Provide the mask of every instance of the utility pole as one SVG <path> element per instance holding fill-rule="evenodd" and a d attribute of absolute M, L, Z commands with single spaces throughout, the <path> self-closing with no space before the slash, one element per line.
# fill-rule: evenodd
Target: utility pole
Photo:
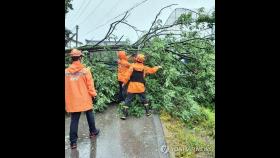
<path fill-rule="evenodd" d="M 78 47 L 78 31 L 79 27 L 80 26 L 76 25 L 76 47 Z"/>

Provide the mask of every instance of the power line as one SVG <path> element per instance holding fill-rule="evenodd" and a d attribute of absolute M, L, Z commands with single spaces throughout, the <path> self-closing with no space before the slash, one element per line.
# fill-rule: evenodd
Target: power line
<path fill-rule="evenodd" d="M 122 15 L 126 14 L 125 13 L 130 11 L 142 4 L 146 2 L 147 1 L 149 0 L 145 0 L 143 1 L 139 2 L 141 3 L 135 4 L 135 5 L 124 12 L 115 17 L 110 19 L 105 23 L 94 28 L 86 33 L 87 34 L 91 33 L 91 32 L 100 28 L 104 26 L 110 22 L 111 21 L 121 16 Z"/>
<path fill-rule="evenodd" d="M 145 0 L 141 2 L 137 4 L 136 4 L 132 7 L 124 12 L 113 18 L 108 20 L 107 22 L 101 25 L 100 25 L 94 29 L 98 29 L 98 28 L 102 27 L 107 24 L 111 21 L 121 16 L 122 15 L 126 14 L 125 13 L 130 11 L 142 4 L 146 2 L 147 1 L 149 0 Z"/>
<path fill-rule="evenodd" d="M 73 20 L 75 24 L 73 25 L 77 25 L 77 21 L 78 21 L 80 17 L 84 12 L 88 6 L 91 1 L 92 3 L 92 0 L 90 0 L 82 4 L 86 4 L 82 6 L 81 6 L 78 11 L 80 11 L 79 14 L 77 12 L 77 16 L 74 17 Z"/>
<path fill-rule="evenodd" d="M 78 18 L 76 19 L 80 20 L 79 19 L 84 12 L 91 3 L 93 0 L 89 0 L 87 4 L 86 3 L 86 7 L 82 10 L 82 12 Z"/>
<path fill-rule="evenodd" d="M 81 4 L 77 10 L 77 13 L 74 15 L 73 20 L 72 22 L 74 21 L 75 23 L 75 20 L 78 15 L 78 12 L 79 14 L 82 7 L 83 7 L 85 3 L 84 2 L 86 0 L 83 0 L 83 3 L 82 1 Z M 75 7 L 74 10 L 76 10 Z M 72 25 L 72 24 L 71 22 L 71 27 Z"/>
<path fill-rule="evenodd" d="M 117 3 L 114 4 L 113 7 L 112 7 L 108 10 L 110 11 L 106 13 L 103 17 L 103 18 L 98 18 L 100 19 L 101 22 L 101 19 L 102 19 L 102 23 L 104 18 L 105 19 L 107 18 L 105 17 L 109 17 L 110 12 L 115 8 L 116 8 L 116 7 L 119 3 L 120 0 L 118 0 Z M 99 21 L 99 20 L 97 20 L 95 21 Z"/>
<path fill-rule="evenodd" d="M 101 19 L 104 19 L 109 16 L 109 13 L 111 13 L 111 11 L 115 8 L 116 8 L 116 6 L 118 6 L 120 0 L 117 1 L 118 2 L 113 5 L 113 7 L 110 9 L 110 11 L 105 14 L 104 18 L 101 18 Z M 96 21 L 98 21 L 97 19 Z M 99 18 L 100 19 L 100 18 Z"/>
<path fill-rule="evenodd" d="M 93 15 L 97 9 L 98 7 L 99 9 L 99 6 L 106 0 L 101 0 L 98 4 L 88 15 L 87 17 L 86 15 L 86 17 L 79 25 L 83 24 L 87 19 L 88 17 Z"/>
<path fill-rule="evenodd" d="M 116 11 L 116 9 L 119 4 L 119 1 L 121 0 L 118 0 L 109 11 L 109 12 L 106 12 L 108 13 L 104 15 L 106 16 L 107 18 L 109 14 L 110 15 L 111 12 L 112 14 L 113 9 L 115 9 Z"/>

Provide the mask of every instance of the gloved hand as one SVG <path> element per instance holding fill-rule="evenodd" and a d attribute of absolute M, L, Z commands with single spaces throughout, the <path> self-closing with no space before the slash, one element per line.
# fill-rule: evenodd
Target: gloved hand
<path fill-rule="evenodd" d="M 162 66 L 158 66 L 158 68 L 162 68 Z"/>

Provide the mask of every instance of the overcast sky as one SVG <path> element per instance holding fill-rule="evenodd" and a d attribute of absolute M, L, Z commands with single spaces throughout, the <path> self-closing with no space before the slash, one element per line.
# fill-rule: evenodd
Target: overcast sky
<path fill-rule="evenodd" d="M 107 32 L 109 28 L 110 23 L 121 18 L 122 16 L 112 20 L 111 19 L 123 13 L 127 10 L 145 0 L 72 0 L 73 9 L 66 16 L 65 24 L 67 28 L 75 32 L 75 25 L 79 25 L 79 40 L 85 44 L 85 39 L 94 40 L 99 40 L 103 38 Z M 181 8 L 196 9 L 204 6 L 206 10 L 213 9 L 215 6 L 215 0 L 148 0 L 136 8 L 132 10 L 130 15 L 127 19 L 127 22 L 141 30 L 148 30 L 151 24 L 159 10 L 164 7 L 171 4 L 179 4 L 164 10 L 159 18 L 163 20 L 163 24 L 165 22 L 172 11 L 176 8 Z M 137 35 L 134 30 L 127 26 L 123 24 L 119 24 L 113 34 L 120 37 L 124 34 L 123 40 L 128 39 L 133 42 L 137 40 Z"/>

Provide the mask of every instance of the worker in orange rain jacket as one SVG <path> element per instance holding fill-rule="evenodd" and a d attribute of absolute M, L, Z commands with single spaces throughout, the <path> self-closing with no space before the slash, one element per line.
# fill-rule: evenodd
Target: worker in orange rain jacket
<path fill-rule="evenodd" d="M 151 115 L 150 110 L 149 112 L 148 102 L 146 98 L 145 91 L 145 81 L 144 79 L 147 74 L 151 74 L 156 73 L 159 68 L 161 68 L 161 66 L 157 66 L 152 68 L 149 67 L 144 65 L 145 56 L 142 54 L 138 54 L 135 59 L 135 63 L 131 64 L 131 65 L 128 71 L 127 71 L 125 79 L 124 84 L 128 84 L 127 95 L 127 96 L 124 103 L 121 104 L 122 108 L 123 116 L 122 114 L 121 119 L 125 120 L 128 115 L 128 108 L 130 104 L 135 96 L 135 95 L 139 95 L 140 97 L 141 102 L 144 106 L 145 107 L 146 115 L 149 116 Z"/>
<path fill-rule="evenodd" d="M 128 70 L 130 66 L 130 63 L 128 61 L 128 57 L 126 55 L 125 51 L 118 51 L 118 59 L 119 57 L 118 64 L 118 77 L 119 89 L 119 93 L 118 102 L 124 101 L 125 96 L 126 92 L 126 88 L 127 88 L 126 86 L 122 86 L 125 80 L 125 74 Z"/>
<path fill-rule="evenodd" d="M 99 134 L 100 130 L 95 127 L 95 122 L 93 112 L 93 99 L 97 94 L 94 85 L 93 79 L 91 73 L 89 69 L 85 68 L 85 66 L 81 64 L 81 60 L 83 56 L 81 52 L 77 49 L 73 49 L 70 54 L 72 59 L 72 63 L 69 67 L 65 69 L 65 95 L 66 111 L 71 114 L 70 135 L 71 148 L 73 149 L 77 147 L 78 129 L 78 125 L 81 112 L 85 112 L 89 128 L 89 134 L 90 138 L 92 138 Z"/>

